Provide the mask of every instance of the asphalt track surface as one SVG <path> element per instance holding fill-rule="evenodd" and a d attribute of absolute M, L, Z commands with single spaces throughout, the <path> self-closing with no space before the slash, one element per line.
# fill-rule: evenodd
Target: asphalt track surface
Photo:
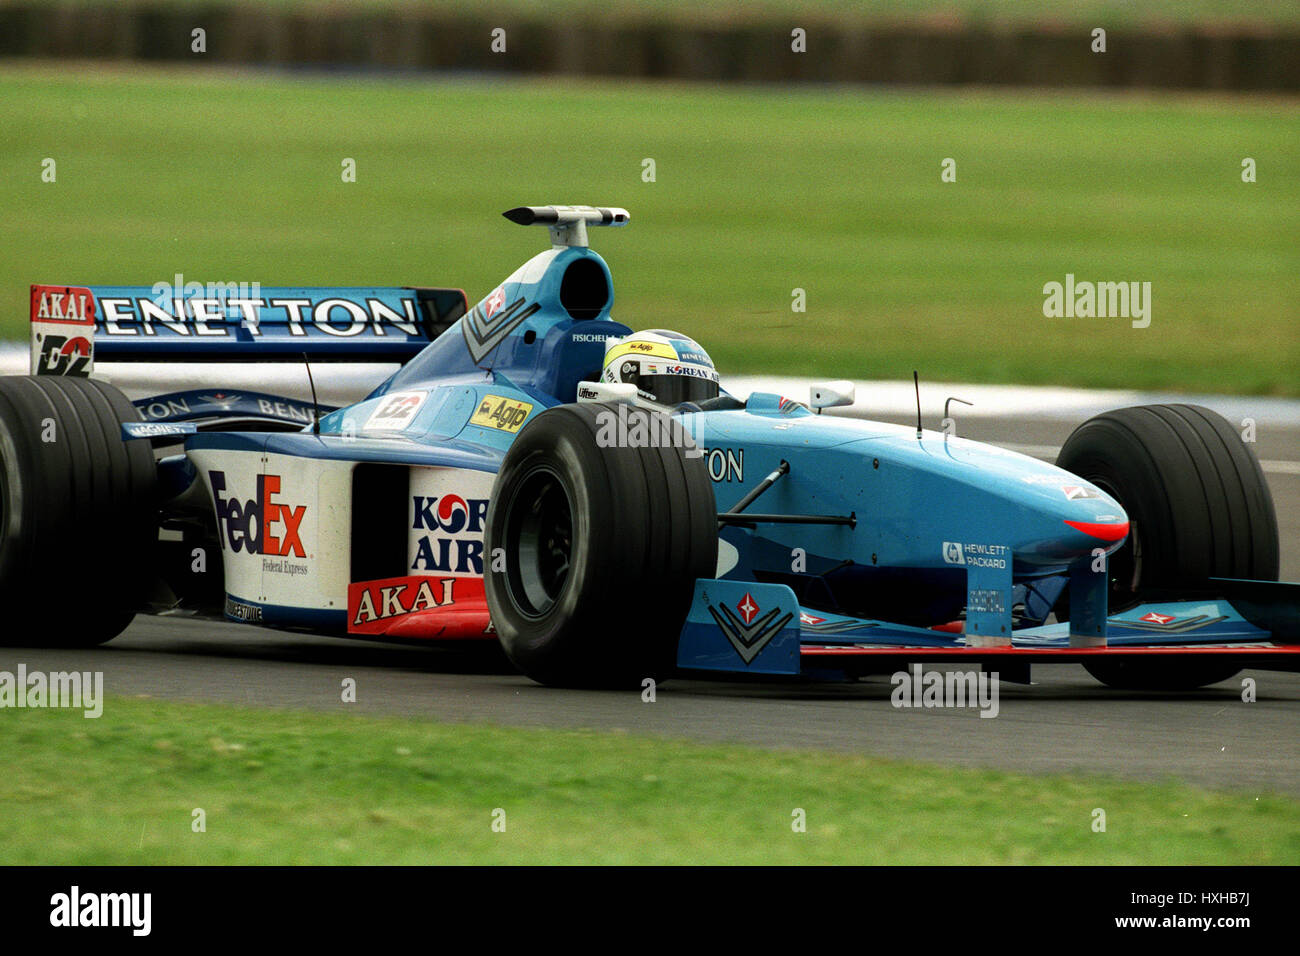
<path fill-rule="evenodd" d="M 780 748 L 820 749 L 953 765 L 980 766 L 1035 773 L 1082 772 L 1148 781 L 1172 777 L 1248 795 L 1277 790 L 1300 797 L 1300 674 L 1246 671 L 1257 682 L 1257 701 L 1243 703 L 1240 678 L 1192 693 L 1135 693 L 1105 689 L 1076 665 L 1036 667 L 1032 686 L 1001 683 L 998 717 L 982 719 L 974 709 L 903 709 L 891 707 L 888 676 L 846 684 L 671 681 L 659 687 L 655 703 L 643 703 L 640 693 L 544 689 L 517 675 L 487 646 L 476 654 L 288 634 L 240 625 L 142 616 L 118 639 L 96 650 L 0 649 L 0 670 L 102 670 L 106 693 L 364 714 L 391 714 L 429 720 L 590 729 Z M 1262 460 L 1278 463 L 1267 475 L 1277 505 L 1283 546 L 1282 579 L 1300 581 L 1300 428 L 1261 429 L 1257 453 Z M 1040 419 L 1027 423 L 996 418 L 958 429 L 965 437 L 998 442 L 1049 457 L 1075 423 Z M 357 680 L 357 703 L 341 703 L 341 680 Z"/>

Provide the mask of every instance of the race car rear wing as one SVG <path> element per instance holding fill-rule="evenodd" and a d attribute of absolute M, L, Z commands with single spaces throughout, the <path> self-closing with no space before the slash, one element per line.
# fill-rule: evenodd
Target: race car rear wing
<path fill-rule="evenodd" d="M 35 375 L 89 375 L 97 358 L 112 362 L 301 360 L 351 362 L 406 362 L 468 311 L 465 294 L 461 289 L 398 287 L 301 288 L 189 283 L 178 289 L 162 282 L 152 287 L 32 285 L 31 290 L 31 372 Z"/>

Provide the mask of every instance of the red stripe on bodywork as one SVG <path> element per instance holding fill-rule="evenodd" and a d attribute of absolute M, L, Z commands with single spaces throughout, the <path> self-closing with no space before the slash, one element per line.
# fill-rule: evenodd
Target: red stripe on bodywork
<path fill-rule="evenodd" d="M 1071 521 L 1067 519 L 1064 523 L 1071 527 L 1088 535 L 1108 542 L 1120 540 L 1128 534 L 1130 526 L 1129 522 L 1117 523 L 1095 523 Z"/>
<path fill-rule="evenodd" d="M 1210 645 L 1094 647 L 984 647 L 960 646 L 945 648 L 899 646 L 863 647 L 805 646 L 801 648 L 801 657 L 864 656 L 868 655 L 906 657 L 946 657 L 950 659 L 971 656 L 1004 656 L 1037 657 L 1047 661 L 1054 657 L 1135 656 L 1186 655 L 1192 656 L 1235 655 L 1246 657 L 1300 656 L 1300 645 L 1274 645 L 1230 646 Z"/>

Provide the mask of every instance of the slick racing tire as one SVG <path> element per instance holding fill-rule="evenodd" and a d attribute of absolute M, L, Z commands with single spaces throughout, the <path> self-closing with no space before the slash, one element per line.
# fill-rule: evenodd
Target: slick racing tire
<path fill-rule="evenodd" d="M 1210 576 L 1276 581 L 1279 573 L 1279 540 L 1274 504 L 1257 458 L 1223 416 L 1201 406 L 1179 404 L 1138 406 L 1102 413 L 1079 426 L 1063 445 L 1056 464 L 1105 490 L 1123 506 L 1131 521 L 1130 534 L 1122 548 L 1111 556 L 1109 601 L 1112 613 L 1140 603 L 1144 589 L 1204 586 Z M 1090 674 L 1107 686 L 1128 689 L 1190 689 L 1227 680 L 1240 668 L 1211 662 L 1177 664 L 1135 660 L 1085 663 Z"/>
<path fill-rule="evenodd" d="M 492 621 L 506 654 L 522 673 L 541 684 L 572 686 L 637 686 L 646 678 L 660 679 L 673 670 L 677 639 L 688 612 L 696 579 L 714 577 L 717 558 L 717 518 L 712 484 L 702 458 L 677 420 L 645 410 L 597 404 L 562 405 L 542 412 L 521 430 L 505 457 L 492 492 L 485 533 L 485 588 Z M 662 437 L 657 448 L 646 442 L 609 441 L 610 425 L 621 416 L 628 427 L 622 435 L 636 436 L 635 421 Z"/>
<path fill-rule="evenodd" d="M 120 423 L 140 420 L 134 406 L 120 391 L 105 383 L 82 378 L 52 377 L 0 377 L 0 606 L 4 606 L 5 622 L 0 627 L 0 644 L 30 646 L 92 646 L 111 639 L 127 627 L 141 603 L 152 572 L 152 550 L 157 534 L 155 510 L 156 464 L 148 441 L 123 441 Z"/>

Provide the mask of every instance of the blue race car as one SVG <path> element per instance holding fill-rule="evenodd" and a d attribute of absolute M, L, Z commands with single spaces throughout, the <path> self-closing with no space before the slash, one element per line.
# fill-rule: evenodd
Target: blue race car
<path fill-rule="evenodd" d="M 1109 686 L 1187 688 L 1223 680 L 1243 667 L 1300 668 L 1300 585 L 1278 583 L 1278 532 L 1270 494 L 1255 456 L 1220 415 L 1193 405 L 1153 405 L 1107 412 L 1078 427 L 1054 464 L 929 430 L 820 414 L 854 399 L 849 382 L 815 385 L 807 402 L 758 392 L 743 400 L 724 392 L 705 348 L 673 329 L 635 331 L 611 318 L 613 291 L 608 265 L 588 247 L 588 228 L 627 224 L 623 209 L 551 206 L 510 209 L 511 222 L 548 226 L 552 243 L 471 308 L 458 288 L 247 289 L 32 286 L 32 376 L 0 378 L 0 595 L 11 612 L 6 641 L 93 645 L 118 635 L 138 612 L 208 615 L 269 627 L 396 641 L 497 640 L 521 672 L 548 685 L 627 685 L 681 671 L 846 678 L 926 661 L 975 661 L 1008 679 L 1027 680 L 1032 663 L 1079 662 Z M 401 362 L 365 399 L 338 409 L 250 389 L 194 388 L 132 400 L 94 375 L 95 361 L 238 362 Z"/>

